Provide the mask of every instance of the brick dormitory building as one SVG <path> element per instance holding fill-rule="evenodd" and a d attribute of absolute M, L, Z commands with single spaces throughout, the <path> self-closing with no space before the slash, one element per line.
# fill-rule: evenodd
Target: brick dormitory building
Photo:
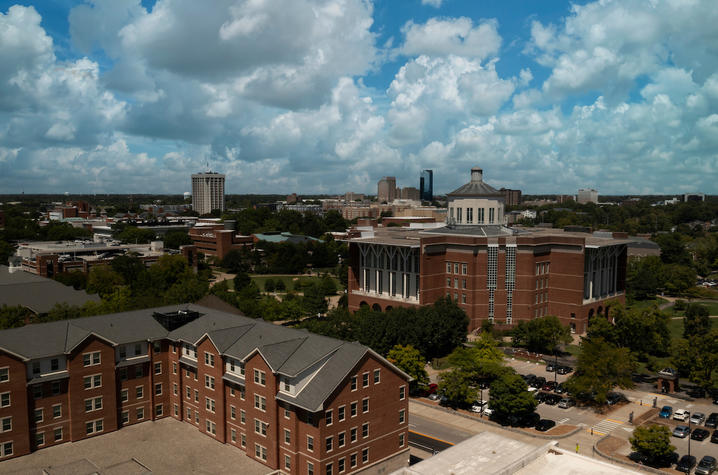
<path fill-rule="evenodd" d="M 410 227 L 359 227 L 349 241 L 350 267 L 348 281 L 348 301 L 350 311 L 368 305 L 377 310 L 385 310 L 398 306 L 428 305 L 445 296 L 454 299 L 470 318 L 469 331 L 476 330 L 486 320 L 506 329 L 520 321 L 554 314 L 575 333 L 585 333 L 590 316 L 607 313 L 611 300 L 625 302 L 625 281 L 628 239 L 623 234 L 607 232 L 578 232 L 569 230 L 538 228 L 512 228 L 504 225 L 504 193 L 484 183 L 482 169 L 474 168 L 471 173 L 471 181 L 447 195 L 448 209 L 446 224 L 414 224 Z"/>
<path fill-rule="evenodd" d="M 230 444 L 259 462 L 284 473 L 325 474 L 399 468 L 408 462 L 408 376 L 370 349 L 357 343 L 350 343 L 190 304 L 152 309 L 32 325 L 0 331 L 0 460 L 23 455 L 53 445 L 94 437 L 133 424 L 171 417 L 196 426 L 198 431 L 222 443 Z"/>

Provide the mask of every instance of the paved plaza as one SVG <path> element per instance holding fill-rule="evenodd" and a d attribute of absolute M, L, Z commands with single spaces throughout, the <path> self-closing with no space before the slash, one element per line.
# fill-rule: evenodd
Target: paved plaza
<path fill-rule="evenodd" d="M 40 450 L 18 458 L 0 462 L 0 474 L 41 474 L 56 475 L 86 475 L 98 473 L 104 475 L 121 474 L 125 475 L 144 474 L 224 474 L 263 475 L 273 471 L 269 468 L 251 459 L 238 449 L 221 443 L 199 432 L 196 427 L 168 417 L 154 422 L 150 421 L 126 427 L 113 432 L 77 442 L 71 442 Z"/>

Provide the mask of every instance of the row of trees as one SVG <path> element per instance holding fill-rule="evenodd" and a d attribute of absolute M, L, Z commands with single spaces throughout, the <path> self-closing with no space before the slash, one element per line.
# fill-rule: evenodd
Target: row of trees
<path fill-rule="evenodd" d="M 319 334 L 350 341 L 359 341 L 385 356 L 395 345 L 412 346 L 427 360 L 447 355 L 457 346 L 464 342 L 468 323 L 468 318 L 463 310 L 451 299 L 441 298 L 431 305 L 415 308 L 395 308 L 385 312 L 374 311 L 365 306 L 354 314 L 342 307 L 329 311 L 326 318 L 308 319 L 301 322 L 297 326 Z"/>
<path fill-rule="evenodd" d="M 254 248 L 246 247 L 230 251 L 222 260 L 220 264 L 231 273 L 251 272 L 259 274 L 300 274 L 311 268 L 333 268 L 339 265 L 340 260 L 347 256 L 347 245 L 329 238 L 325 241 L 310 241 L 299 243 L 286 242 L 280 243 L 262 242 Z"/>
<path fill-rule="evenodd" d="M 313 316 L 326 313 L 328 308 L 327 296 L 336 294 L 336 287 L 333 280 L 328 276 L 319 279 L 315 279 L 301 287 L 303 296 L 289 291 L 281 300 L 271 295 L 263 294 L 258 287 L 246 273 L 239 273 L 234 280 L 234 289 L 230 289 L 227 281 L 219 282 L 212 287 L 211 293 L 239 309 L 247 316 L 251 318 L 262 318 L 269 321 L 285 320 L 294 321 L 307 316 Z M 267 288 L 265 282 L 265 291 L 270 292 Z"/>
<path fill-rule="evenodd" d="M 225 213 L 222 218 L 236 220 L 237 230 L 244 235 L 269 232 L 282 231 L 318 237 L 330 231 L 346 231 L 348 223 L 337 210 L 329 210 L 322 216 L 312 213 L 302 213 L 290 210 L 273 211 L 266 207 L 249 208 L 233 213 Z"/>
<path fill-rule="evenodd" d="M 593 203 L 581 204 L 571 201 L 557 205 L 548 205 L 535 208 L 540 215 L 536 221 L 551 222 L 558 228 L 573 225 L 627 232 L 631 234 L 642 233 L 653 233 L 661 231 L 670 231 L 678 226 L 679 232 L 690 234 L 700 234 L 700 230 L 695 230 L 686 224 L 695 221 L 709 221 L 718 216 L 718 202 L 712 201 L 679 203 L 665 206 L 651 206 L 658 198 L 653 199 L 642 199 L 630 206 L 599 206 Z"/>

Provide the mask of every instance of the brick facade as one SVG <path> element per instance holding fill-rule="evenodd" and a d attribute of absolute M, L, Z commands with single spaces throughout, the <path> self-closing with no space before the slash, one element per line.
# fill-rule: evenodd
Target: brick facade
<path fill-rule="evenodd" d="M 194 426 L 205 435 L 233 446 L 270 468 L 289 473 L 329 473 L 326 465 L 331 464 L 331 473 L 348 473 L 375 465 L 405 452 L 408 446 L 408 381 L 406 376 L 367 348 L 341 342 L 331 343 L 363 349 L 363 356 L 341 373 L 346 375 L 336 380 L 336 389 L 326 388 L 328 395 L 320 406 L 311 410 L 279 399 L 285 379 L 271 368 L 269 361 L 259 347 L 241 360 L 222 353 L 207 332 L 195 342 L 167 337 L 117 343 L 91 332 L 63 354 L 24 358 L 0 347 L 0 395 L 7 394 L 4 406 L 0 407 L 0 419 L 12 417 L 9 430 L 0 431 L 0 450 L 12 446 L 12 451 L 0 459 L 20 456 L 51 445 L 93 437 L 134 424 L 169 416 Z M 307 333 L 267 325 L 268 329 L 290 334 L 289 342 L 307 337 Z M 311 381 L 323 365 L 313 361 L 302 373 Z M 112 327 L 111 316 L 90 318 L 106 318 L 105 328 Z M 25 337 L 32 334 L 32 328 L 40 325 L 25 326 Z M 325 356 L 324 365 L 334 356 L 330 353 Z M 332 437 L 331 448 L 327 446 L 327 437 Z M 308 439 L 314 442 L 310 451 L 307 444 Z M 223 314 L 223 318 L 244 318 Z M 234 325 L 248 325 L 243 319 Z"/>
<path fill-rule="evenodd" d="M 466 235 L 415 233 L 420 246 L 420 282 L 417 302 L 393 297 L 384 288 L 382 293 L 365 291 L 361 287 L 360 239 L 350 240 L 349 256 L 350 260 L 348 283 L 349 310 L 357 311 L 364 304 L 381 311 L 398 306 L 428 305 L 443 297 L 452 297 L 466 312 L 470 321 L 468 331 L 475 331 L 490 317 L 489 261 L 488 254 L 492 246 L 496 249 L 495 284 L 493 291 L 493 322 L 500 328 L 509 328 L 519 321 L 547 315 L 555 315 L 575 332 L 585 333 L 589 316 L 606 311 L 612 300 L 625 303 L 626 248 L 620 241 L 612 242 L 608 238 L 602 246 L 616 249 L 615 290 L 598 298 L 584 298 L 584 274 L 586 260 L 587 237 L 557 231 L 552 235 L 545 233 L 503 237 L 481 237 Z M 396 239 L 387 239 L 384 245 L 380 231 L 368 246 L 396 247 Z M 516 270 L 507 273 L 507 254 L 511 250 Z M 509 274 L 513 279 L 513 284 L 507 281 Z M 509 291 L 511 295 L 511 304 L 509 308 Z"/>

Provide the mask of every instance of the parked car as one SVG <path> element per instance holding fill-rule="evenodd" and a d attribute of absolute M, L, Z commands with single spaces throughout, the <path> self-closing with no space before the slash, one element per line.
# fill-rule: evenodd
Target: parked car
<path fill-rule="evenodd" d="M 693 440 L 702 441 L 706 439 L 710 434 L 708 430 L 701 428 L 698 428 L 694 429 L 691 435 L 691 439 Z"/>
<path fill-rule="evenodd" d="M 479 401 L 475 401 L 470 408 L 471 412 L 478 413 L 482 413 L 484 409 L 487 405 L 489 401 L 483 400 Z"/>
<path fill-rule="evenodd" d="M 445 395 L 441 395 L 439 399 L 439 404 L 442 406 L 446 406 L 449 404 L 449 400 L 447 396 Z"/>
<path fill-rule="evenodd" d="M 552 363 L 547 363 L 546 366 L 546 371 L 548 372 L 552 372 L 556 371 L 556 368 L 554 364 Z"/>
<path fill-rule="evenodd" d="M 678 409 L 674 412 L 673 417 L 674 420 L 679 420 L 685 422 L 690 418 L 690 412 L 684 409 Z"/>
<path fill-rule="evenodd" d="M 548 394 L 544 402 L 548 405 L 555 405 L 559 403 L 562 398 L 558 395 L 552 394 Z"/>
<path fill-rule="evenodd" d="M 674 428 L 672 435 L 679 438 L 685 438 L 690 435 L 691 431 L 689 427 L 685 425 L 679 425 Z"/>
<path fill-rule="evenodd" d="M 696 425 L 700 425 L 704 423 L 706 418 L 704 413 L 698 412 L 694 412 L 690 417 L 690 423 Z"/>
<path fill-rule="evenodd" d="M 556 392 L 558 394 L 563 394 L 567 392 L 564 383 L 559 383 L 555 389 L 554 392 Z"/>
<path fill-rule="evenodd" d="M 544 432 L 547 431 L 552 428 L 556 425 L 556 422 L 552 420 L 546 419 L 540 419 L 534 428 L 538 431 Z"/>
<path fill-rule="evenodd" d="M 493 410 L 491 408 L 489 404 L 487 404 L 483 409 L 483 414 L 488 417 L 492 415 L 493 414 Z"/>
<path fill-rule="evenodd" d="M 567 398 L 562 398 L 558 405 L 559 408 L 567 409 L 575 405 L 573 399 Z"/>
<path fill-rule="evenodd" d="M 430 394 L 429 394 L 428 398 L 433 401 L 436 401 L 440 399 L 440 395 L 439 397 L 438 393 L 432 393 Z"/>
<path fill-rule="evenodd" d="M 544 392 L 538 391 L 534 392 L 535 399 L 540 403 L 544 403 L 548 394 Z"/>
<path fill-rule="evenodd" d="M 543 386 L 542 390 L 543 389 L 545 391 L 554 391 L 558 385 L 556 381 L 547 381 Z"/>
<path fill-rule="evenodd" d="M 711 442 L 714 443 L 718 444 L 718 429 L 715 429 L 711 437 Z"/>
<path fill-rule="evenodd" d="M 673 411 L 673 410 L 672 406 L 666 406 L 668 405 L 664 406 L 663 406 L 659 414 L 660 419 L 661 418 L 671 418 Z"/>
<path fill-rule="evenodd" d="M 711 475 L 715 471 L 717 467 L 717 463 L 716 458 L 708 455 L 706 455 L 701 459 L 696 468 L 695 473 L 697 475 Z"/>
<path fill-rule="evenodd" d="M 627 401 L 627 398 L 622 393 L 610 392 L 607 395 L 607 404 L 610 405 L 614 405 L 618 403 L 618 402 Z"/>
<path fill-rule="evenodd" d="M 690 473 L 692 469 L 696 466 L 696 457 L 691 455 L 684 455 L 680 460 L 676 466 L 676 470 L 682 472 L 686 473 Z"/>
<path fill-rule="evenodd" d="M 705 422 L 705 427 L 709 428 L 713 428 L 715 429 L 718 425 L 718 413 L 711 413 L 708 417 Z"/>
<path fill-rule="evenodd" d="M 556 371 L 558 372 L 556 373 L 563 375 L 571 373 L 573 370 L 573 368 L 569 366 L 559 366 Z"/>

